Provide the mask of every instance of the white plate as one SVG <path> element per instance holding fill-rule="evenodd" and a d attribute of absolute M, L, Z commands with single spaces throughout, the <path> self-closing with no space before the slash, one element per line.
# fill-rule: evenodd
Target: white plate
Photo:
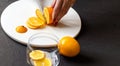
<path fill-rule="evenodd" d="M 14 2 L 7 7 L 3 12 L 1 15 L 1 25 L 6 34 L 13 39 L 21 43 L 22 44 L 27 44 L 29 37 L 34 34 L 41 32 L 47 32 L 52 33 L 56 35 L 60 38 L 62 38 L 64 36 L 69 36 L 76 37 L 79 33 L 81 29 L 81 20 L 77 12 L 72 8 L 70 8 L 70 9 L 66 15 L 61 19 L 57 27 L 50 26 L 46 26 L 46 28 L 34 30 L 28 28 L 28 31 L 25 33 L 21 34 L 16 32 L 15 28 L 20 25 L 23 25 L 27 27 L 26 25 L 26 21 L 29 17 L 33 16 L 37 16 L 35 14 L 35 10 L 38 8 L 42 9 L 41 8 L 41 7 L 38 1 L 40 0 L 22 0 Z M 47 6 L 49 6 L 52 0 L 41 0 L 45 2 L 42 2 L 42 5 Z M 47 2 L 44 1 L 49 1 Z"/>

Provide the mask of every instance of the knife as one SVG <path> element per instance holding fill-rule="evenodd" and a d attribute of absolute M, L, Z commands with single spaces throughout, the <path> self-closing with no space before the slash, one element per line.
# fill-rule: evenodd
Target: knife
<path fill-rule="evenodd" d="M 43 2 L 45 0 L 37 0 L 39 7 L 39 8 L 43 13 L 43 7 L 44 9 Z"/>

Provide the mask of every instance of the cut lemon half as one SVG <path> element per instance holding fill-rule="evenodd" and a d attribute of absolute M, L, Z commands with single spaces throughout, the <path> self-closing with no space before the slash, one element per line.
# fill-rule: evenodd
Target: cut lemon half
<path fill-rule="evenodd" d="M 48 58 L 44 58 L 46 59 L 36 61 L 32 61 L 34 62 L 34 66 L 52 66 L 51 60 Z"/>
<path fill-rule="evenodd" d="M 39 50 L 33 50 L 32 53 L 31 51 L 29 55 L 31 59 L 36 61 L 37 60 L 41 60 L 45 58 L 45 53 L 43 51 Z"/>

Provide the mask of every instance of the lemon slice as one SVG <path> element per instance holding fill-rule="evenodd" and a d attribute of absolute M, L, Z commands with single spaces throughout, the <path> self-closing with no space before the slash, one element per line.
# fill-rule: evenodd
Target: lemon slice
<path fill-rule="evenodd" d="M 29 27 L 31 29 L 36 29 L 40 27 L 31 26 L 33 25 L 29 24 L 30 20 L 29 22 L 29 19 L 26 23 L 27 27 Z"/>
<path fill-rule="evenodd" d="M 30 17 L 29 20 L 30 20 L 29 24 L 36 27 L 40 27 L 40 26 L 44 25 L 45 22 L 36 17 Z"/>
<path fill-rule="evenodd" d="M 29 55 L 31 59 L 36 61 L 37 60 L 41 60 L 45 58 L 45 53 L 43 51 L 39 50 L 33 50 L 32 53 L 31 51 Z"/>
<path fill-rule="evenodd" d="M 52 7 L 45 7 L 43 13 L 44 11 L 44 14 L 47 24 L 52 24 L 53 23 L 52 19 L 52 15 L 53 9 Z"/>
<path fill-rule="evenodd" d="M 45 21 L 45 19 L 42 13 L 39 9 L 36 9 L 35 13 L 36 11 L 36 16 L 40 19 L 44 21 Z"/>
<path fill-rule="evenodd" d="M 35 66 L 52 66 L 51 60 L 48 58 L 44 58 L 43 60 L 33 61 L 34 65 Z"/>

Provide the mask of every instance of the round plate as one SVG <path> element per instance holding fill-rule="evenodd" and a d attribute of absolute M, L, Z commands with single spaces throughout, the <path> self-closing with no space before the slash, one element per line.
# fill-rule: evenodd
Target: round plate
<path fill-rule="evenodd" d="M 49 6 L 52 0 L 42 0 L 43 1 L 48 1 L 46 2 L 37 2 L 41 0 L 39 0 L 21 0 L 14 2 L 7 7 L 3 12 L 1 15 L 1 25 L 6 34 L 13 39 L 23 44 L 27 44 L 28 43 L 28 39 L 29 39 L 31 35 L 42 32 L 46 32 L 54 34 L 57 36 L 58 36 L 59 39 L 63 37 L 64 36 L 69 36 L 76 37 L 79 33 L 81 29 L 81 20 L 77 12 L 72 8 L 70 8 L 68 12 L 60 21 L 56 27 L 54 26 L 48 26 L 48 24 L 45 28 L 39 29 L 34 29 L 36 30 L 30 29 L 28 27 L 28 31 L 25 33 L 17 33 L 15 29 L 16 29 L 17 26 L 22 25 L 26 26 L 27 28 L 26 24 L 26 20 L 30 17 L 32 16 L 36 16 L 35 14 L 35 10 L 38 8 L 42 9 L 43 7 L 48 6 Z M 42 4 L 39 4 L 40 3 Z"/>

